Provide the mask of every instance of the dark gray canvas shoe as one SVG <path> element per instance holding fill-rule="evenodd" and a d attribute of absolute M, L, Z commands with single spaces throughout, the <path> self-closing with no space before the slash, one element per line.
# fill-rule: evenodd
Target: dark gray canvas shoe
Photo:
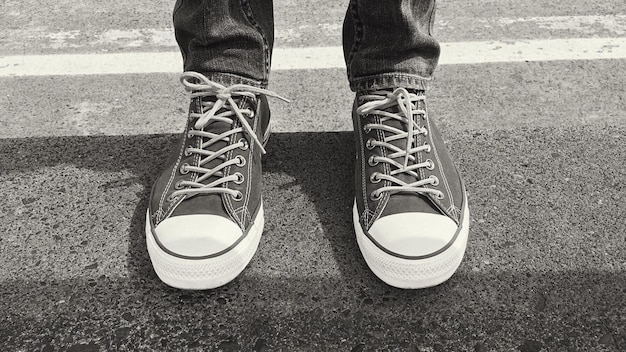
<path fill-rule="evenodd" d="M 256 250 L 264 227 L 263 208 L 261 197 L 261 156 L 264 152 L 263 146 L 269 136 L 269 109 L 266 96 L 277 96 L 270 91 L 245 85 L 222 86 L 195 72 L 185 72 L 180 79 L 187 90 L 191 92 L 191 101 L 186 129 L 164 170 L 153 186 L 146 218 L 146 238 L 148 250 L 154 269 L 161 280 L 171 286 L 184 289 L 208 289 L 221 286 L 233 280 L 248 265 Z"/>
<path fill-rule="evenodd" d="M 353 111 L 354 128 L 357 147 L 356 178 L 356 193 L 353 216 L 358 245 L 370 269 L 387 284 L 401 288 L 422 288 L 437 285 L 451 277 L 461 263 L 468 239 L 469 213 L 466 194 L 462 180 L 432 119 L 427 115 L 424 92 L 401 89 L 385 90 L 357 94 Z"/>

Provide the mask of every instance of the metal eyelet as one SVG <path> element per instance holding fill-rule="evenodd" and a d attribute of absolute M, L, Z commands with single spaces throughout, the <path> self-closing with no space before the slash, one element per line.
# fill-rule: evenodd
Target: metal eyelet
<path fill-rule="evenodd" d="M 181 174 L 188 174 L 189 172 L 188 167 L 191 166 L 187 163 L 183 163 L 185 164 L 181 165 L 180 170 L 179 170 Z"/>
<path fill-rule="evenodd" d="M 426 142 L 422 145 L 429 147 L 425 150 L 426 153 L 430 153 L 432 149 L 430 145 Z"/>
<path fill-rule="evenodd" d="M 379 173 L 377 172 L 375 172 L 371 174 L 370 178 L 370 182 L 374 184 L 378 183 L 383 179 L 379 178 Z"/>
<path fill-rule="evenodd" d="M 363 129 L 366 134 L 369 134 L 371 132 L 371 128 L 366 125 Z"/>
<path fill-rule="evenodd" d="M 190 139 L 194 137 L 194 134 L 193 136 L 192 131 L 188 131 L 187 134 L 187 138 Z"/>
<path fill-rule="evenodd" d="M 232 181 L 236 184 L 242 184 L 244 181 L 244 175 L 242 173 L 238 172 L 237 172 L 233 175 L 237 176 L 237 180 Z"/>
<path fill-rule="evenodd" d="M 437 186 L 439 185 L 439 180 L 435 175 L 431 175 L 429 178 L 432 180 L 431 183 L 431 185 L 436 187 Z"/>
<path fill-rule="evenodd" d="M 374 161 L 375 155 L 373 155 L 369 157 L 368 162 L 369 166 L 374 167 L 379 164 L 379 161 L 375 160 Z"/>
<path fill-rule="evenodd" d="M 192 149 L 192 146 L 187 146 L 185 149 L 184 153 L 185 157 L 186 155 L 187 157 L 192 155 L 193 153 L 189 150 Z"/>
<path fill-rule="evenodd" d="M 377 192 L 375 191 L 371 193 L 370 194 L 370 200 L 375 201 L 379 201 L 382 197 L 382 193 L 380 193 L 374 194 Z"/>
<path fill-rule="evenodd" d="M 243 200 L 243 196 L 242 192 L 236 192 L 238 193 L 234 196 L 230 196 L 232 197 L 234 201 L 239 201 Z"/>
<path fill-rule="evenodd" d="M 438 195 L 437 193 L 436 199 L 441 200 L 443 200 L 445 197 L 443 193 L 439 193 Z"/>
<path fill-rule="evenodd" d="M 238 161 L 236 164 L 237 166 L 241 167 L 245 166 L 246 162 L 246 160 L 243 156 L 239 155 L 236 157 Z"/>
<path fill-rule="evenodd" d="M 426 161 L 429 165 L 425 167 L 429 170 L 434 170 L 435 166 L 434 162 L 430 159 L 427 159 Z"/>
<path fill-rule="evenodd" d="M 179 180 L 175 185 L 174 188 L 177 190 L 183 189 L 184 187 L 182 185 L 183 180 Z"/>
<path fill-rule="evenodd" d="M 255 117 L 256 116 L 255 111 L 251 110 L 248 111 L 250 111 L 249 115 L 249 119 L 250 117 L 251 119 Z"/>
<path fill-rule="evenodd" d="M 424 136 L 428 136 L 429 133 L 425 126 L 423 126 L 422 129 L 422 133 Z"/>
<path fill-rule="evenodd" d="M 246 139 L 245 138 L 241 138 L 238 142 L 243 144 L 244 145 L 240 146 L 240 149 L 245 151 L 246 150 L 249 148 L 249 145 Z"/>
<path fill-rule="evenodd" d="M 166 199 L 167 202 L 171 202 L 170 203 L 175 201 L 176 197 L 174 197 L 171 195 L 169 195 Z"/>
<path fill-rule="evenodd" d="M 376 140 L 372 138 L 371 138 L 367 140 L 365 145 L 368 150 L 371 150 L 375 148 L 375 147 L 372 143 Z"/>

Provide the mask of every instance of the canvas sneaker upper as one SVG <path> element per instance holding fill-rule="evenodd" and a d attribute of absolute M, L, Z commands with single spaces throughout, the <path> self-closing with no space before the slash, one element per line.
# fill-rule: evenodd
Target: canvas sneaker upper
<path fill-rule="evenodd" d="M 421 91 L 399 88 L 394 90 L 381 90 L 357 94 L 353 116 L 357 147 L 355 214 L 355 227 L 376 250 L 395 259 L 409 260 L 402 265 L 419 267 L 419 260 L 434 257 L 445 251 L 459 238 L 460 230 L 463 225 L 467 202 L 463 183 L 440 134 L 432 118 L 427 115 L 425 94 Z M 392 276 L 397 274 L 395 269 L 386 268 Z M 373 269 L 378 275 L 382 269 Z M 370 268 L 374 261 L 369 259 Z"/>
<path fill-rule="evenodd" d="M 227 87 L 211 81 L 199 73 L 187 72 L 181 76 L 181 82 L 192 95 L 186 127 L 164 170 L 154 184 L 150 199 L 147 222 L 147 237 L 156 244 L 150 255 L 158 275 L 163 278 L 157 266 L 165 268 L 169 265 L 155 263 L 156 253 L 164 258 L 163 262 L 180 259 L 188 259 L 189 273 L 183 275 L 191 275 L 193 265 L 207 264 L 200 260 L 222 257 L 243 242 L 253 226 L 259 237 L 262 230 L 261 171 L 261 156 L 264 152 L 264 144 L 269 136 L 269 110 L 266 96 L 276 96 L 273 92 L 246 85 L 234 85 Z M 169 271 L 185 270 L 186 261 Z M 233 260 L 238 255 L 232 254 Z"/>

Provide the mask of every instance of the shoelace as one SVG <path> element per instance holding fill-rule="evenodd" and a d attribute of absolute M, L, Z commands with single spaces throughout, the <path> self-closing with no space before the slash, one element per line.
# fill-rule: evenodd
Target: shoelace
<path fill-rule="evenodd" d="M 199 136 L 208 139 L 200 148 L 187 147 L 185 151 L 186 157 L 196 153 L 202 157 L 197 166 L 182 164 L 180 173 L 196 172 L 200 175 L 195 182 L 189 181 L 180 181 L 174 186 L 177 190 L 170 194 L 172 198 L 185 194 L 190 195 L 218 193 L 228 194 L 237 199 L 241 199 L 242 195 L 240 192 L 219 186 L 228 182 L 243 183 L 243 175 L 238 172 L 228 176 L 224 175 L 223 169 L 232 165 L 244 166 L 246 162 L 245 158 L 240 156 L 226 161 L 226 154 L 230 151 L 238 148 L 247 149 L 249 145 L 244 137 L 236 143 L 230 144 L 217 151 L 206 150 L 212 145 L 220 141 L 228 142 L 232 134 L 243 133 L 250 137 L 258 146 L 263 154 L 266 152 L 262 143 L 244 116 L 253 117 L 254 111 L 247 109 L 240 109 L 233 97 L 247 97 L 254 98 L 261 94 L 269 97 L 273 97 L 289 102 L 288 100 L 271 91 L 243 84 L 236 84 L 227 87 L 210 80 L 203 75 L 195 72 L 184 72 L 180 79 L 186 90 L 191 93 L 191 98 L 206 97 L 217 97 L 215 101 L 202 101 L 202 113 L 190 113 L 190 117 L 198 119 L 188 133 L 189 138 Z M 237 118 L 242 127 L 231 129 L 219 134 L 209 132 L 202 130 L 212 122 L 219 121 L 231 124 Z M 211 169 L 202 166 L 216 159 L 223 160 L 220 164 Z M 207 184 L 202 183 L 214 175 L 217 179 Z"/>
<path fill-rule="evenodd" d="M 361 116 L 373 114 L 381 116 L 379 123 L 369 123 L 363 127 L 365 131 L 378 130 L 385 132 L 385 136 L 382 141 L 370 138 L 366 143 L 368 150 L 377 147 L 386 149 L 391 152 L 385 157 L 376 155 L 371 157 L 368 162 L 372 167 L 382 162 L 391 165 L 391 171 L 389 175 L 375 172 L 370 176 L 370 180 L 375 183 L 384 180 L 389 181 L 391 185 L 382 187 L 372 192 L 371 199 L 379 199 L 384 192 L 394 193 L 405 192 L 421 194 L 432 194 L 441 200 L 444 196 L 443 192 L 435 189 L 423 187 L 427 185 L 438 186 L 439 180 L 433 175 L 420 181 L 417 170 L 421 168 L 434 169 L 435 165 L 430 159 L 420 163 L 417 162 L 416 152 L 430 152 L 431 146 L 427 144 L 416 145 L 414 137 L 418 135 L 428 136 L 428 130 L 415 121 L 414 116 L 421 116 L 421 120 L 425 120 L 427 112 L 417 107 L 419 102 L 425 102 L 425 96 L 412 93 L 403 88 L 398 88 L 392 92 L 383 90 L 373 92 L 362 96 L 360 100 L 367 101 L 357 108 L 357 114 Z M 406 128 L 402 130 L 385 124 L 385 122 L 398 120 Z M 408 183 L 398 178 L 402 173 L 415 177 L 417 181 Z M 404 148 L 400 148 L 390 142 L 405 140 Z M 393 160 L 398 158 L 403 158 L 403 163 Z"/>

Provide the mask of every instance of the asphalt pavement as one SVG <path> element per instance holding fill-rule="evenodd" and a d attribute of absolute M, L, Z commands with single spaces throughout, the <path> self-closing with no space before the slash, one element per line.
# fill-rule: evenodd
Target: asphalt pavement
<path fill-rule="evenodd" d="M 248 267 L 234 282 L 216 290 L 197 292 L 175 290 L 162 284 L 152 270 L 144 240 L 144 218 L 150 189 L 184 124 L 187 99 L 175 73 L 108 75 L 1 76 L 3 56 L 49 54 L 167 52 L 176 50 L 171 31 L 170 2 L 80 2 L 3 1 L 0 21 L 0 198 L 0 351 L 212 351 L 569 351 L 626 351 L 626 129 L 626 58 L 589 60 L 541 60 L 439 66 L 428 102 L 468 187 L 471 216 L 470 235 L 466 256 L 457 273 L 443 285 L 423 290 L 399 290 L 386 285 L 369 272 L 356 243 L 351 220 L 354 148 L 350 116 L 352 98 L 342 68 L 283 70 L 272 73 L 270 88 L 293 102 L 271 101 L 274 129 L 264 157 L 263 193 L 267 223 L 258 251 Z M 626 3 L 613 0 L 597 2 L 555 1 L 539 6 L 528 1 L 455 1 L 440 2 L 435 30 L 442 42 L 507 41 L 513 44 L 539 39 L 626 38 Z M 277 47 L 288 49 L 342 44 L 339 33 L 346 0 L 329 5 L 319 0 L 304 3 L 276 0 Z"/>

